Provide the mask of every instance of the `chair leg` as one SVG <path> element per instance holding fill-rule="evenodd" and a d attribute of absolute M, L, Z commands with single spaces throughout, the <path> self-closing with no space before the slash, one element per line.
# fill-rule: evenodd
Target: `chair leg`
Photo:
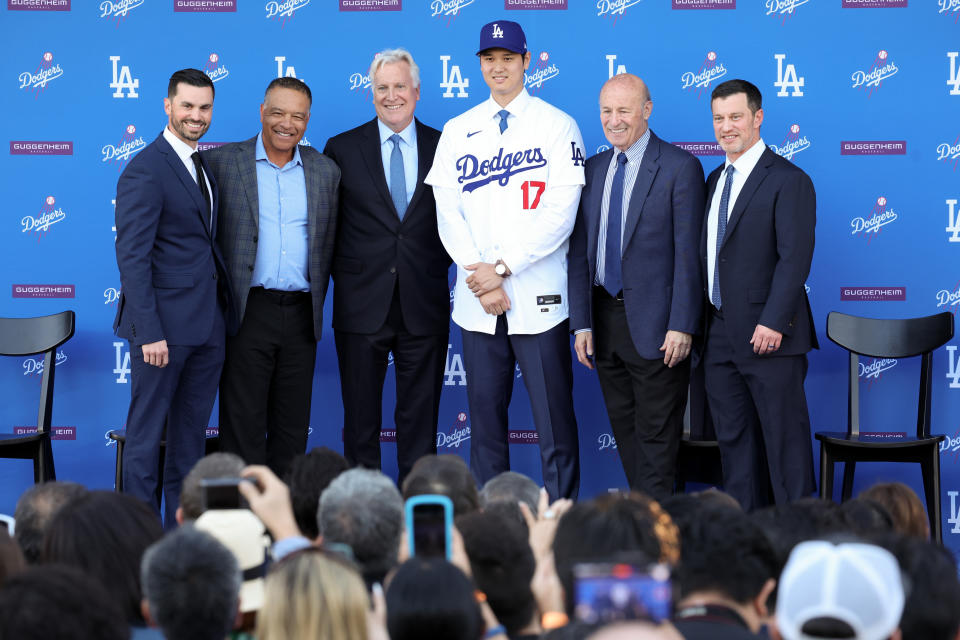
<path fill-rule="evenodd" d="M 116 454 L 115 477 L 115 491 L 119 493 L 123 493 L 123 457 L 124 441 L 120 440 L 116 440 Z"/>
<path fill-rule="evenodd" d="M 856 462 L 852 460 L 849 460 L 844 463 L 844 469 L 842 489 L 842 503 L 850 499 L 852 495 L 853 484 Z"/>
<path fill-rule="evenodd" d="M 931 539 L 938 543 L 942 543 L 942 521 L 940 499 L 940 461 L 939 446 L 930 447 L 930 453 L 925 461 L 921 463 L 925 497 L 930 526 Z"/>
<path fill-rule="evenodd" d="M 835 461 L 826 444 L 821 441 L 820 454 L 820 490 L 819 494 L 822 499 L 833 500 L 833 495 L 834 463 Z"/>

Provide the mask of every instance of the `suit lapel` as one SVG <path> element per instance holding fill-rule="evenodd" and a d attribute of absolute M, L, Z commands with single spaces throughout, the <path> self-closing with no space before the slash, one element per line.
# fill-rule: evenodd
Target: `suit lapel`
<path fill-rule="evenodd" d="M 772 162 L 773 152 L 766 148 L 759 161 L 751 172 L 738 195 L 733 209 L 729 216 L 721 248 L 725 245 L 742 216 L 753 195 L 769 172 L 768 168 Z"/>
<path fill-rule="evenodd" d="M 203 154 L 201 154 L 201 163 L 205 174 L 209 183 L 211 193 L 212 209 L 212 213 L 210 218 L 211 226 L 211 231 L 214 235 L 217 227 L 217 214 L 219 203 L 219 190 L 212 171 L 204 158 Z"/>
<path fill-rule="evenodd" d="M 367 172 L 371 177 L 374 186 L 386 205 L 386 210 L 376 206 L 375 210 L 393 212 L 393 218 L 392 222 L 399 223 L 399 218 L 388 188 L 384 171 L 378 127 L 376 117 L 363 130 L 365 139 L 361 143 L 360 148 L 363 159 L 367 166 Z"/>
<path fill-rule="evenodd" d="M 592 186 L 589 201 L 585 203 L 584 210 L 587 217 L 587 254 L 592 273 L 595 268 L 597 257 L 599 228 L 605 179 L 614 149 L 610 149 L 599 156 L 593 165 L 592 174 L 589 178 L 589 182 Z"/>
<path fill-rule="evenodd" d="M 249 211 L 254 223 L 255 228 L 259 228 L 259 200 L 257 184 L 256 157 L 256 136 L 244 143 L 235 155 L 240 182 L 243 186 L 246 195 Z"/>
<path fill-rule="evenodd" d="M 424 180 L 431 167 L 427 162 L 427 154 L 424 147 L 426 135 L 420 122 L 415 119 L 415 123 L 417 134 L 417 149 L 418 173 L 416 187 L 404 216 L 404 220 L 408 219 L 409 215 L 415 211 L 416 206 L 424 191 L 430 187 L 424 184 Z"/>
<path fill-rule="evenodd" d="M 319 171 L 316 165 L 316 157 L 312 154 L 303 153 L 301 149 L 301 158 L 305 179 L 307 202 L 308 228 L 309 233 L 308 238 L 319 238 L 318 227 L 320 223 L 319 206 L 319 196 L 320 192 L 319 175 Z M 313 248 L 310 247 L 311 254 Z"/>
<path fill-rule="evenodd" d="M 197 213 L 201 220 L 202 224 L 208 235 L 212 234 L 209 225 L 209 212 L 201 193 L 198 184 L 189 173 L 180 158 L 172 147 L 161 135 L 158 139 L 158 148 L 164 155 L 168 163 L 173 171 L 177 176 L 183 186 L 197 206 Z"/>
<path fill-rule="evenodd" d="M 660 141 L 651 131 L 647 147 L 644 153 L 632 191 L 628 207 L 626 223 L 622 239 L 622 252 L 625 252 L 632 238 L 638 223 L 643 205 L 659 169 Z"/>

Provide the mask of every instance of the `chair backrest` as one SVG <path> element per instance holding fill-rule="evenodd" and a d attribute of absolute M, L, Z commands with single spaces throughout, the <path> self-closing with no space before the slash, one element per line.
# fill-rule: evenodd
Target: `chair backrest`
<path fill-rule="evenodd" d="M 827 319 L 827 335 L 829 339 L 850 352 L 848 378 L 848 433 L 859 435 L 859 356 L 896 359 L 922 355 L 918 404 L 917 437 L 928 437 L 930 433 L 930 408 L 932 385 L 932 352 L 950 340 L 954 334 L 954 319 L 952 313 L 946 312 L 924 317 L 903 319 L 881 319 L 860 317 L 831 311 Z"/>
<path fill-rule="evenodd" d="M 0 355 L 9 356 L 26 356 L 44 353 L 44 362 L 41 383 L 37 427 L 39 433 L 49 432 L 52 421 L 52 412 L 56 349 L 72 337 L 75 329 L 75 313 L 71 309 L 54 315 L 29 318 L 0 318 Z"/>

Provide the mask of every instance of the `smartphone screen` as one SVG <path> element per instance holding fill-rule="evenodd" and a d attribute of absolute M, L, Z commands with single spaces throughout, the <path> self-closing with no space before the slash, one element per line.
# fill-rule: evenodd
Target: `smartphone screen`
<path fill-rule="evenodd" d="M 416 504 L 413 508 L 413 531 L 414 555 L 428 557 L 446 557 L 447 539 L 445 507 L 441 504 L 435 503 Z"/>
<path fill-rule="evenodd" d="M 247 508 L 246 502 L 242 497 L 238 489 L 239 483 L 248 480 L 240 478 L 218 478 L 201 480 L 202 504 L 204 510 L 225 509 L 238 509 Z"/>
<path fill-rule="evenodd" d="M 658 622 L 668 619 L 672 612 L 672 590 L 668 568 L 664 565 L 655 565 L 643 568 L 623 563 L 591 563 L 574 565 L 575 585 L 575 614 L 577 619 L 588 624 L 604 624 L 621 620 L 647 620 Z"/>

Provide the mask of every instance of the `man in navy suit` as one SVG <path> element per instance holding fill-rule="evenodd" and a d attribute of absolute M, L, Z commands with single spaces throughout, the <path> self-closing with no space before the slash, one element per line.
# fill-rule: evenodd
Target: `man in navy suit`
<path fill-rule="evenodd" d="M 614 148 L 587 159 L 586 182 L 570 244 L 569 293 L 577 359 L 589 369 L 596 368 L 618 450 L 630 488 L 661 499 L 671 494 L 689 381 L 692 338 L 699 331 L 702 311 L 702 287 L 697 248 L 704 207 L 703 170 L 697 158 L 660 139 L 647 127 L 653 104 L 644 81 L 631 74 L 619 74 L 610 79 L 600 91 L 600 114 L 605 136 Z"/>
<path fill-rule="evenodd" d="M 163 106 L 170 121 L 160 136 L 130 161 L 118 181 L 116 200 L 116 252 L 122 287 L 114 331 L 129 341 L 131 358 L 131 401 L 126 425 L 127 435 L 123 464 L 123 490 L 157 507 L 159 450 L 166 422 L 166 452 L 163 473 L 166 524 L 174 527 L 182 479 L 203 454 L 206 430 L 223 361 L 228 291 L 223 260 L 215 243 L 217 186 L 212 173 L 196 151 L 197 143 L 210 126 L 214 97 L 214 85 L 202 70 L 186 69 L 172 74 Z"/>
<path fill-rule="evenodd" d="M 330 139 L 323 152 L 338 164 L 342 172 L 337 236 L 334 259 L 334 326 L 344 409 L 344 454 L 352 464 L 377 469 L 381 467 L 380 444 L 382 390 L 391 351 L 396 378 L 396 406 L 393 419 L 397 435 L 397 458 L 400 484 L 420 456 L 436 453 L 439 406 L 449 331 L 450 305 L 447 275 L 451 261 L 439 238 L 434 193 L 423 181 L 433 162 L 440 132 L 413 118 L 420 91 L 419 69 L 406 49 L 383 50 L 373 61 L 370 72 L 376 118 Z"/>
<path fill-rule="evenodd" d="M 711 173 L 707 181 L 708 205 L 700 252 L 705 277 L 708 318 L 704 356 L 706 391 L 720 447 L 725 490 L 738 499 L 745 510 L 765 506 L 773 499 L 778 505 L 809 495 L 815 488 L 808 410 L 803 385 L 807 367 L 806 353 L 818 345 L 805 285 L 814 249 L 816 198 L 811 179 L 795 165 L 767 149 L 760 135 L 763 114 L 760 91 L 752 83 L 733 79 L 717 86 L 710 96 L 716 137 L 726 154 L 726 162 Z"/>

